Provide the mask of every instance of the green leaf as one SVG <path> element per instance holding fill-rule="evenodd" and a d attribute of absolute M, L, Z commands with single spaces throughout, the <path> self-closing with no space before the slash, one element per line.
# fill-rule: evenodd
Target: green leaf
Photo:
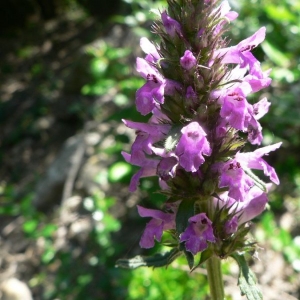
<path fill-rule="evenodd" d="M 186 250 L 184 243 L 181 243 L 181 245 L 180 249 L 182 249 L 184 253 L 188 263 L 190 270 L 192 270 L 194 266 L 194 256 L 191 252 Z"/>
<path fill-rule="evenodd" d="M 104 57 L 99 57 L 101 58 L 96 58 L 92 60 L 90 68 L 91 73 L 97 78 L 105 73 L 109 64 L 109 61 Z"/>
<path fill-rule="evenodd" d="M 160 253 L 156 254 L 153 256 L 140 256 L 140 255 L 130 259 L 121 259 L 117 260 L 116 265 L 116 267 L 118 267 L 130 269 L 134 269 L 145 266 L 148 267 L 158 267 L 167 266 L 171 263 L 178 257 L 183 253 L 177 248 L 173 248 L 171 251 L 164 253 Z"/>
<path fill-rule="evenodd" d="M 187 228 L 188 224 L 188 219 L 194 215 L 194 203 L 193 201 L 185 200 L 187 201 L 182 201 L 179 206 L 178 209 L 176 216 L 176 231 L 179 233 L 181 233 Z"/>
<path fill-rule="evenodd" d="M 47 264 L 50 263 L 53 258 L 54 258 L 56 251 L 53 246 L 50 247 L 46 248 L 43 254 L 42 255 L 41 259 L 43 263 Z"/>
<path fill-rule="evenodd" d="M 282 24 L 290 23 L 294 23 L 298 21 L 297 20 L 296 14 L 293 13 L 288 7 L 284 7 L 284 3 L 283 5 L 278 5 L 274 4 L 272 5 L 266 5 L 265 10 L 265 11 L 269 18 L 277 21 L 282 22 Z M 284 20 L 284 23 L 281 21 Z"/>
<path fill-rule="evenodd" d="M 241 291 L 241 295 L 246 295 L 247 299 L 250 300 L 260 300 L 264 299 L 260 291 L 256 284 L 257 282 L 255 274 L 249 269 L 247 262 L 244 256 L 245 255 L 240 255 L 236 253 L 235 253 L 230 256 L 238 263 L 240 270 L 238 282 Z"/>
<path fill-rule="evenodd" d="M 23 231 L 28 234 L 31 234 L 36 231 L 38 224 L 38 220 L 33 219 L 31 220 L 27 220 L 23 225 Z"/>
<path fill-rule="evenodd" d="M 46 224 L 42 230 L 41 229 L 40 235 L 44 237 L 51 237 L 53 233 L 57 230 L 58 226 L 55 224 L 53 224 L 49 223 L 51 224 Z"/>

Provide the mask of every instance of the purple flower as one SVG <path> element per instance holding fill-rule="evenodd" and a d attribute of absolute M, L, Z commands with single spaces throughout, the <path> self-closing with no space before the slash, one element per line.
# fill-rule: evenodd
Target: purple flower
<path fill-rule="evenodd" d="M 230 47 L 221 49 L 215 51 L 214 57 L 222 57 L 222 63 L 230 63 L 239 64 L 243 68 L 249 65 L 250 69 L 255 68 L 255 64 L 259 61 L 255 58 L 250 51 L 252 50 L 265 39 L 266 28 L 262 26 L 258 31 L 248 38 L 242 41 L 235 46 Z"/>
<path fill-rule="evenodd" d="M 156 63 L 160 58 L 160 56 L 156 48 L 147 38 L 143 37 L 140 40 L 140 46 L 142 49 L 147 55 L 145 59 L 149 62 L 154 63 Z"/>
<path fill-rule="evenodd" d="M 229 194 L 228 192 L 229 197 L 233 198 L 238 201 L 244 201 L 247 193 L 254 184 L 253 180 L 247 175 L 241 167 L 241 164 L 235 160 L 231 160 L 223 164 L 220 171 L 221 173 L 220 177 L 219 186 L 221 188 L 225 187 L 229 187 Z"/>
<path fill-rule="evenodd" d="M 186 92 L 186 98 L 194 100 L 196 100 L 197 96 L 197 95 L 192 87 L 193 86 L 188 86 Z"/>
<path fill-rule="evenodd" d="M 260 124 L 256 119 L 255 117 L 252 117 L 249 123 L 247 131 L 248 133 L 248 139 L 251 144 L 256 145 L 254 144 L 260 145 L 263 139 L 262 132 L 262 128 Z"/>
<path fill-rule="evenodd" d="M 148 82 L 136 91 L 136 105 L 137 109 L 142 115 L 146 115 L 156 108 L 158 104 L 157 99 L 161 103 L 163 103 L 163 86 L 150 82 Z M 159 96 L 158 99 L 154 97 L 154 91 Z"/>
<path fill-rule="evenodd" d="M 161 112 L 161 110 L 156 107 L 155 107 L 152 112 L 152 114 L 153 114 L 149 120 L 149 123 L 154 124 L 158 124 L 162 123 L 162 121 L 165 123 L 169 123 L 170 121 L 170 120 L 165 114 Z"/>
<path fill-rule="evenodd" d="M 234 20 L 238 17 L 238 13 L 234 11 L 230 11 L 231 7 L 229 5 L 228 1 L 223 1 L 220 5 L 216 10 L 216 11 L 220 10 L 220 16 L 221 22 L 215 26 L 214 34 L 218 34 L 223 27 L 226 23 Z"/>
<path fill-rule="evenodd" d="M 139 58 L 139 56 L 136 60 L 136 69 L 139 74 L 145 79 L 149 81 L 151 81 L 155 83 L 160 83 L 160 84 L 164 82 L 164 78 L 163 77 L 153 65 L 148 61 L 142 58 Z"/>
<path fill-rule="evenodd" d="M 262 190 L 255 186 L 249 191 L 249 192 L 242 208 L 238 206 L 238 211 L 241 212 L 239 220 L 239 224 L 242 224 L 251 220 L 262 213 L 264 210 L 268 201 L 267 194 L 262 191 Z"/>
<path fill-rule="evenodd" d="M 249 123 L 247 131 L 248 131 L 248 140 L 249 140 L 251 144 L 256 144 L 260 145 L 263 139 L 262 132 L 262 128 L 258 121 L 257 120 L 264 116 L 268 111 L 271 103 L 266 100 L 268 99 L 264 98 L 258 102 L 253 105 L 253 115 Z"/>
<path fill-rule="evenodd" d="M 221 117 L 226 119 L 231 126 L 236 129 L 244 131 L 247 130 L 250 121 L 253 113 L 253 109 L 251 105 L 246 101 L 246 95 L 251 92 L 251 88 L 249 84 L 245 83 L 240 83 L 242 84 L 236 85 L 232 88 L 227 90 L 227 92 L 224 96 L 220 97 L 219 101 L 222 104 L 220 114 Z"/>
<path fill-rule="evenodd" d="M 193 86 L 188 86 L 186 90 L 186 104 L 188 108 L 192 111 L 194 111 L 196 108 L 198 103 L 197 100 L 198 98 L 196 93 L 192 87 Z"/>
<path fill-rule="evenodd" d="M 145 115 L 149 113 L 160 103 L 164 103 L 164 92 L 165 80 L 159 72 L 145 60 L 137 57 L 137 70 L 143 78 L 147 80 L 147 83 L 143 85 L 140 89 L 137 90 L 136 97 L 136 103 L 137 109 L 141 114 Z"/>
<path fill-rule="evenodd" d="M 237 201 L 229 196 L 227 191 L 222 194 L 218 196 L 221 200 L 220 202 L 218 199 L 214 198 L 214 203 L 216 207 L 218 202 L 219 207 L 225 206 L 230 207 L 229 213 L 235 213 L 238 218 L 238 225 L 242 224 L 251 220 L 263 212 L 268 201 L 267 194 L 260 189 L 256 186 L 253 186 L 246 195 L 243 202 Z"/>
<path fill-rule="evenodd" d="M 268 98 L 264 97 L 258 102 L 253 105 L 254 115 L 257 120 L 263 117 L 268 111 L 271 104 L 267 99 Z"/>
<path fill-rule="evenodd" d="M 166 31 L 170 36 L 174 38 L 176 35 L 177 34 L 180 36 L 182 36 L 182 31 L 180 23 L 173 19 L 167 15 L 166 11 L 164 11 L 161 15 L 162 21 Z"/>
<path fill-rule="evenodd" d="M 172 95 L 176 90 L 180 91 L 182 89 L 181 85 L 177 82 L 173 80 L 165 79 L 158 71 L 150 62 L 146 60 L 141 58 L 137 58 L 136 65 L 137 65 L 136 69 L 143 78 L 147 80 L 147 81 L 141 88 L 137 90 L 136 95 L 136 103 L 137 109 L 141 114 L 145 115 L 153 111 L 154 109 L 159 107 L 159 105 L 164 103 L 164 95 Z"/>
<path fill-rule="evenodd" d="M 232 219 L 228 220 L 225 224 L 225 233 L 229 235 L 235 233 L 237 231 L 238 227 L 238 217 L 236 214 Z"/>
<path fill-rule="evenodd" d="M 123 120 L 124 124 L 128 127 L 136 130 L 137 137 L 135 141 L 132 146 L 131 152 L 132 156 L 132 163 L 140 164 L 140 155 L 143 159 L 144 156 L 143 151 L 147 154 L 151 155 L 153 150 L 153 144 L 162 140 L 165 139 L 166 135 L 170 130 L 171 126 L 166 124 L 149 124 L 134 122 L 127 120 Z"/>
<path fill-rule="evenodd" d="M 133 160 L 136 162 L 134 163 L 133 164 L 132 155 L 129 154 L 123 151 L 121 153 L 124 158 L 127 162 L 141 167 L 141 169 L 136 173 L 135 173 L 131 179 L 130 185 L 129 187 L 129 191 L 132 192 L 136 191 L 140 178 L 154 176 L 156 176 L 157 164 L 158 166 L 159 160 L 146 158 L 146 156 L 145 155 L 141 155 L 139 161 Z"/>
<path fill-rule="evenodd" d="M 251 89 L 251 93 L 257 92 L 258 91 L 270 85 L 271 81 L 271 79 L 269 76 L 271 69 L 268 70 L 263 72 L 261 69 L 260 63 L 258 61 L 254 62 L 250 71 L 248 67 L 249 66 L 243 67 L 243 68 L 238 65 L 232 70 L 230 74 L 227 78 L 228 81 L 233 80 L 237 80 L 248 83 L 250 85 Z M 249 70 L 249 75 L 248 73 L 245 77 L 245 75 Z"/>
<path fill-rule="evenodd" d="M 206 215 L 205 213 L 201 213 L 192 217 L 188 220 L 190 224 L 186 229 L 180 236 L 180 242 L 186 242 L 185 244 L 186 250 L 192 252 L 194 255 L 206 249 L 208 245 L 207 246 L 207 242 L 215 242 L 216 240 L 213 231 L 212 223 Z"/>
<path fill-rule="evenodd" d="M 236 159 L 240 162 L 240 166 L 252 169 L 263 170 L 264 174 L 269 177 L 271 181 L 278 185 L 279 184 L 279 180 L 274 168 L 272 167 L 264 160 L 262 158 L 263 155 L 267 155 L 268 153 L 277 149 L 281 146 L 282 142 L 278 143 L 264 147 L 258 149 L 253 152 L 240 153 L 240 152 L 236 154 Z"/>
<path fill-rule="evenodd" d="M 252 89 L 252 93 L 256 92 L 260 90 L 269 86 L 272 80 L 271 79 L 269 76 L 271 69 L 268 70 L 264 72 L 260 69 L 260 65 L 259 62 L 255 62 L 253 66 L 248 75 L 244 77 L 244 81 L 249 83 Z"/>
<path fill-rule="evenodd" d="M 209 156 L 211 153 L 211 149 L 208 141 L 206 138 L 206 134 L 198 122 L 192 122 L 187 125 L 183 127 L 181 131 L 182 135 L 179 141 L 175 151 L 176 154 L 179 158 L 179 163 L 186 171 L 191 172 L 196 172 L 200 166 L 205 160 L 203 154 Z"/>
<path fill-rule="evenodd" d="M 184 54 L 185 55 L 180 58 L 180 63 L 183 69 L 189 70 L 193 68 L 197 64 L 197 60 L 193 54 L 190 50 L 186 50 Z"/>
<path fill-rule="evenodd" d="M 162 235 L 163 231 L 173 229 L 176 227 L 175 222 L 176 212 L 177 208 L 175 203 L 172 208 L 171 206 L 172 213 L 166 213 L 159 210 L 150 209 L 144 208 L 140 206 L 137 206 L 139 215 L 142 217 L 152 217 L 152 220 L 147 224 L 143 234 L 140 241 L 140 246 L 143 248 L 152 248 L 154 245 L 154 239 L 160 242 Z"/>
<path fill-rule="evenodd" d="M 162 159 L 158 165 L 157 168 L 157 174 L 162 180 L 166 181 L 170 179 L 175 177 L 176 168 L 178 164 L 178 160 L 177 157 L 172 156 L 170 157 L 162 158 Z"/>

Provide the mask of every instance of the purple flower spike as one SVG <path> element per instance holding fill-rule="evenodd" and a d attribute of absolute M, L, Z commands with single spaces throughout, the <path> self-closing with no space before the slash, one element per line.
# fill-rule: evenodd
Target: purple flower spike
<path fill-rule="evenodd" d="M 185 241 L 186 250 L 192 252 L 195 256 L 199 252 L 205 250 L 207 247 L 207 241 L 212 242 L 216 241 L 213 231 L 212 222 L 208 218 L 205 213 L 200 213 L 188 219 L 190 224 L 184 232 L 180 236 L 180 242 Z"/>
<path fill-rule="evenodd" d="M 166 11 L 164 11 L 161 15 L 162 21 L 166 31 L 171 37 L 175 37 L 176 35 L 177 34 L 181 36 L 182 36 L 182 31 L 180 23 L 173 19 L 167 15 Z"/>
<path fill-rule="evenodd" d="M 162 235 L 163 231 L 171 229 L 175 229 L 175 219 L 176 213 L 165 213 L 159 210 L 150 209 L 144 208 L 140 206 L 137 206 L 139 215 L 142 217 L 152 217 L 152 220 L 147 224 L 143 234 L 140 241 L 140 246 L 143 248 L 152 248 L 154 245 L 154 239 L 160 242 Z"/>
<path fill-rule="evenodd" d="M 131 178 L 129 190 L 135 192 L 142 177 L 156 176 L 161 190 L 167 198 L 164 210 L 148 209 L 138 206 L 138 211 L 141 217 L 150 217 L 140 240 L 140 247 L 151 248 L 166 233 L 171 235 L 174 242 L 171 247 L 180 245 L 193 256 L 202 251 L 221 257 L 227 257 L 235 253 L 247 251 L 249 246 L 243 234 L 248 222 L 264 211 L 268 199 L 267 194 L 268 185 L 273 183 L 278 184 L 279 180 L 275 170 L 262 157 L 280 147 L 281 143 L 260 148 L 252 152 L 243 152 L 245 144 L 260 145 L 263 140 L 262 127 L 259 120 L 269 111 L 270 104 L 265 97 L 257 103 L 249 100 L 250 95 L 270 85 L 270 70 L 263 70 L 260 62 L 252 53 L 254 49 L 265 40 L 266 27 L 262 27 L 249 37 L 230 47 L 226 35 L 228 25 L 238 17 L 237 12 L 232 11 L 228 0 L 216 1 L 209 0 L 195 1 L 180 1 L 170 0 L 166 9 L 159 12 L 161 19 L 152 26 L 153 32 L 161 40 L 155 43 L 144 37 L 140 39 L 140 45 L 145 57 L 136 59 L 136 70 L 144 80 L 144 85 L 137 90 L 135 100 L 137 111 L 143 115 L 149 115 L 145 123 L 123 120 L 126 126 L 134 130 L 136 138 L 132 144 L 130 153 L 122 152 L 124 159 L 139 169 Z M 268 177 L 265 184 L 251 169 L 262 171 Z M 174 202 L 179 199 L 183 202 L 176 219 L 178 207 Z M 199 195 L 203 196 L 199 204 Z M 220 218 L 212 218 L 220 214 Z"/>
<path fill-rule="evenodd" d="M 192 172 L 196 172 L 200 166 L 205 160 L 202 154 L 209 156 L 211 153 L 211 149 L 209 143 L 206 138 L 206 134 L 198 122 L 190 122 L 187 126 L 183 127 L 181 131 L 182 135 L 176 148 L 175 152 L 179 159 L 179 164 L 187 171 Z"/>
<path fill-rule="evenodd" d="M 180 58 L 180 63 L 183 68 L 187 70 L 189 70 L 193 68 L 197 64 L 197 60 L 193 54 L 190 50 L 186 50 L 183 57 Z"/>

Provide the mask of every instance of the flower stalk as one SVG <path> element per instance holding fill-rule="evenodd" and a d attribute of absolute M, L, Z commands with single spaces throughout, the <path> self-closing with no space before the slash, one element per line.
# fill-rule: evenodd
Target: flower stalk
<path fill-rule="evenodd" d="M 207 260 L 206 264 L 208 280 L 209 285 L 210 289 L 210 299 L 213 300 L 221 300 L 225 299 L 224 288 L 223 278 L 222 277 L 221 262 L 220 258 L 213 256 L 211 258 Z"/>
<path fill-rule="evenodd" d="M 243 148 L 246 144 L 261 145 L 263 139 L 262 128 L 259 121 L 268 111 L 270 104 L 265 97 L 256 103 L 250 103 L 246 97 L 266 87 L 271 83 L 270 70 L 263 71 L 260 64 L 251 51 L 264 40 L 266 28 L 262 27 L 250 37 L 233 46 L 229 46 L 225 35 L 233 21 L 237 18 L 238 14 L 232 11 L 227 1 L 207 0 L 168 0 L 168 9 L 161 12 L 160 19 L 153 26 L 153 31 L 160 39 L 160 43 L 156 45 L 145 38 L 141 39 L 140 45 L 145 54 L 145 58 L 137 58 L 137 72 L 145 79 L 145 83 L 136 93 L 136 108 L 143 115 L 150 115 L 148 123 L 140 123 L 127 120 L 122 120 L 126 126 L 136 131 L 136 139 L 133 144 L 130 153 L 122 152 L 124 158 L 127 162 L 140 167 L 139 171 L 132 177 L 129 188 L 133 192 L 137 189 L 141 178 L 151 176 L 158 176 L 161 192 L 167 196 L 166 202 L 162 210 L 150 209 L 138 206 L 138 211 L 141 216 L 151 218 L 140 240 L 140 246 L 144 248 L 152 248 L 156 241 L 160 242 L 164 233 L 169 233 L 173 240 L 171 244 L 172 250 L 161 258 L 157 265 L 161 265 L 161 259 L 169 264 L 181 253 L 185 255 L 192 270 L 204 262 L 207 264 L 209 282 L 213 299 L 223 299 L 224 295 L 220 260 L 229 256 L 234 257 L 241 266 L 244 261 L 239 254 L 255 251 L 255 244 L 247 238 L 251 220 L 263 211 L 268 200 L 267 193 L 271 183 L 266 183 L 254 174 L 251 169 L 260 170 L 273 184 L 280 184 L 275 170 L 261 157 L 279 148 L 281 143 L 258 148 L 252 152 L 243 152 Z M 135 266 L 145 265 L 154 266 L 156 262 L 140 259 L 134 261 Z M 201 258 L 199 263 L 194 262 L 199 253 Z"/>

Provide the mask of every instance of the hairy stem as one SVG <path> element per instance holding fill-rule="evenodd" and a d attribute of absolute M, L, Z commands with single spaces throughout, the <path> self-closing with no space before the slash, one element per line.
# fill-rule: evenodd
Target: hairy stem
<path fill-rule="evenodd" d="M 210 290 L 210 299 L 213 300 L 224 300 L 224 287 L 222 275 L 221 264 L 221 260 L 217 257 L 216 256 L 212 256 L 206 263 L 207 269 L 208 279 Z"/>

